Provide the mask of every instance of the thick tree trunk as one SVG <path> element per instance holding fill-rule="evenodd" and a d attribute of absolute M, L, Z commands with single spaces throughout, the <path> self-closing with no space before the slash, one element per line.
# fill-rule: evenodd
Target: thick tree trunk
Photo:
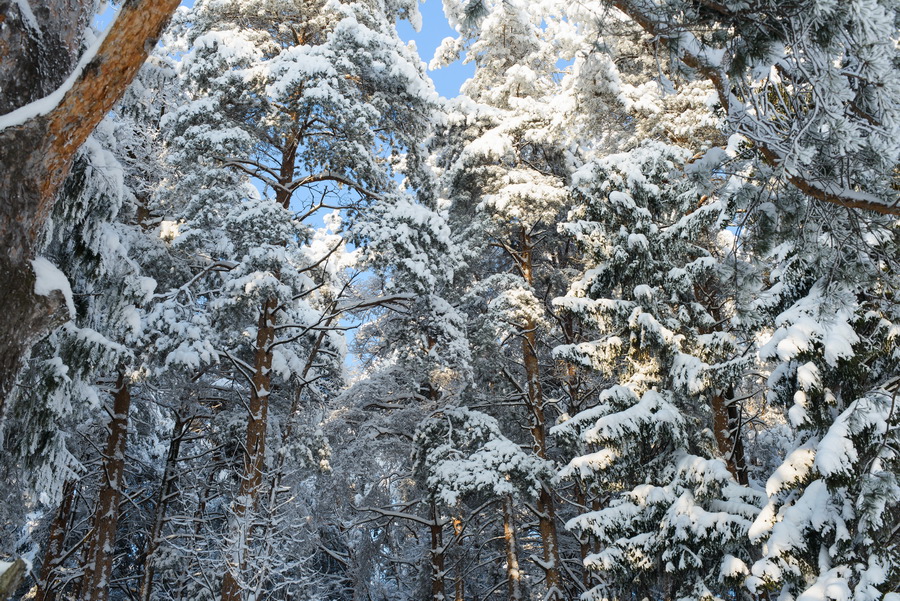
<path fill-rule="evenodd" d="M 267 300 L 261 309 L 258 325 L 254 362 L 244 457 L 243 475 L 238 497 L 233 508 L 234 531 L 236 538 L 231 556 L 228 560 L 222 586 L 222 601 L 237 601 L 241 599 L 240 575 L 246 563 L 246 550 L 249 540 L 249 526 L 245 519 L 255 506 L 261 487 L 265 456 L 265 442 L 267 427 L 269 394 L 271 389 L 272 344 L 275 336 L 275 318 L 276 300 Z"/>
<path fill-rule="evenodd" d="M 61 295 L 41 296 L 34 294 L 35 276 L 31 263 L 39 249 L 40 239 L 61 186 L 70 169 L 75 153 L 91 132 L 122 95 L 158 39 L 180 0 L 135 0 L 124 3 L 106 38 L 66 92 L 60 85 L 69 77 L 86 28 L 92 16 L 93 2 L 77 0 L 48 0 L 37 7 L 34 22 L 20 11 L 21 3 L 0 0 L 0 16 L 12 15 L 0 23 L 0 81 L 4 81 L 0 97 L 0 181 L 0 282 L 0 303 L 7 317 L 0 322 L 0 419 L 23 361 L 35 342 L 61 318 Z M 37 86 L 40 96 L 23 90 L 23 86 Z"/>
<path fill-rule="evenodd" d="M 75 494 L 75 479 L 66 482 L 63 488 L 62 499 L 53 521 L 50 526 L 48 539 L 40 574 L 36 587 L 35 601 L 55 601 L 56 594 L 52 587 L 54 582 L 53 575 L 56 565 L 64 550 L 65 537 L 69 527 Z"/>
<path fill-rule="evenodd" d="M 526 404 L 532 419 L 531 431 L 534 451 L 541 459 L 547 459 L 547 428 L 544 410 L 544 401 L 540 378 L 540 368 L 537 350 L 537 323 L 529 317 L 522 326 L 522 354 L 527 382 L 526 393 Z M 547 601 L 560 601 L 564 598 L 561 584 L 555 504 L 547 482 L 542 482 L 537 502 L 537 507 L 543 556 L 540 564 L 546 575 Z M 527 231 L 523 226 L 520 231 L 520 267 L 523 278 L 529 286 L 533 286 L 533 244 Z"/>
<path fill-rule="evenodd" d="M 281 205 L 284 209 L 289 209 L 291 200 L 293 196 L 293 191 L 289 187 L 293 179 L 296 163 L 296 154 L 301 140 L 301 136 L 293 136 L 287 140 L 282 154 L 282 158 L 279 170 L 279 183 L 280 187 L 275 190 L 276 196 L 276 202 Z"/>
<path fill-rule="evenodd" d="M 178 476 L 178 461 L 182 442 L 192 418 L 185 419 L 178 413 L 173 429 L 155 509 L 153 522 L 144 558 L 144 568 L 140 588 L 140 601 L 149 601 L 152 595 L 153 581 L 155 570 L 154 561 L 157 549 L 162 541 L 162 533 L 167 520 L 166 515 L 169 502 L 176 494 L 174 489 Z"/>
<path fill-rule="evenodd" d="M 22 14 L 22 5 L 13 0 L 0 0 L 0 58 L 0 79 L 3 83 L 0 93 L 0 116 L 48 95 L 60 86 L 76 65 L 83 37 L 92 17 L 93 3 L 80 0 L 47 0 L 31 3 L 32 16 Z"/>
<path fill-rule="evenodd" d="M 523 597 L 521 572 L 518 559 L 518 552 L 513 519 L 513 503 L 511 495 L 507 495 L 503 501 L 503 516 L 504 542 L 506 558 L 508 589 L 508 599 L 511 601 L 522 601 Z"/>
<path fill-rule="evenodd" d="M 107 601 L 110 587 L 121 496 L 124 482 L 125 453 L 127 437 L 127 428 L 131 399 L 124 373 L 120 373 L 117 380 L 114 396 L 113 411 L 103 463 L 105 480 L 99 492 L 97 504 L 92 524 L 93 533 L 89 542 L 85 558 L 84 572 L 78 597 L 79 601 Z"/>

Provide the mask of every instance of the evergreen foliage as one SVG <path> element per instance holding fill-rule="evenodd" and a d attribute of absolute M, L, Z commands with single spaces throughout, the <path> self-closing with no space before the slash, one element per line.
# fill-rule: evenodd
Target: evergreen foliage
<path fill-rule="evenodd" d="M 399 39 L 398 19 L 422 27 L 416 0 L 202 0 L 181 11 L 121 101 L 83 144 L 42 232 L 32 295 L 65 308 L 32 349 L 10 398 L 0 399 L 0 573 L 18 556 L 34 565 L 13 598 L 86 601 L 287 600 L 900 601 L 900 398 L 900 273 L 897 210 L 898 111 L 897 6 L 886 0 L 711 1 L 657 0 L 445 0 L 442 7 L 455 35 L 443 40 L 429 66 L 471 61 L 475 71 L 456 98 L 439 98 L 414 44 Z M 28 20 L 28 3 L 18 2 L 0 26 L 0 46 Z M 19 126 L 3 115 L 0 132 Z"/>

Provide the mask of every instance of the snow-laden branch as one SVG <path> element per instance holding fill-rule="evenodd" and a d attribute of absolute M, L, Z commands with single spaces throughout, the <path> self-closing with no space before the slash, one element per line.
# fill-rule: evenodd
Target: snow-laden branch
<path fill-rule="evenodd" d="M 414 514 L 375 507 L 368 506 L 366 507 L 359 507 L 355 509 L 358 511 L 373 512 L 385 517 L 407 520 L 419 523 L 423 525 L 431 527 L 438 526 L 442 526 L 446 524 L 446 520 L 440 522 L 440 523 L 420 517 Z"/>
<path fill-rule="evenodd" d="M 649 34 L 671 49 L 686 66 L 694 70 L 712 84 L 723 108 L 732 119 L 744 118 L 749 114 L 748 107 L 733 93 L 733 85 L 723 64 L 723 51 L 708 47 L 689 32 L 677 27 L 661 13 L 656 5 L 635 0 L 611 0 L 611 5 L 621 11 Z M 772 166 L 783 170 L 785 179 L 808 196 L 823 201 L 850 208 L 869 210 L 883 214 L 900 215 L 900 196 L 891 202 L 877 195 L 857 190 L 831 182 L 816 181 L 815 176 L 786 168 L 787 157 L 785 152 L 779 151 L 777 143 L 751 132 L 742 131 L 758 149 L 764 160 Z M 733 11 L 724 5 L 710 0 L 703 0 L 703 5 L 727 17 L 733 17 Z M 869 115 L 863 115 L 871 123 L 873 118 Z"/>

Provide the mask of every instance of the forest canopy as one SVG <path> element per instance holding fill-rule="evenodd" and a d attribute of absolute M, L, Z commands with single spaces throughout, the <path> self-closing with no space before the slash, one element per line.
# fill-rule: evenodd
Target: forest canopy
<path fill-rule="evenodd" d="M 401 23 L 422 28 L 419 0 L 201 0 L 179 8 L 174 0 L 129 0 L 104 30 L 95 18 L 104 8 L 87 0 L 0 0 L 0 449 L 0 597 L 44 601 L 900 601 L 900 183 L 900 3 L 890 0 L 443 0 L 443 15 L 453 32 L 427 57 L 397 32 Z M 473 72 L 453 98 L 437 93 L 432 75 L 463 61 Z"/>

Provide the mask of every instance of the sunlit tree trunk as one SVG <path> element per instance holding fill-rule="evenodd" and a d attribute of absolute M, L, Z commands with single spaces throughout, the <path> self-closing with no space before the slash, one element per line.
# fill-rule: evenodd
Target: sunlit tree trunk
<path fill-rule="evenodd" d="M 522 601 L 523 597 L 522 586 L 522 576 L 519 564 L 515 528 L 513 520 L 513 501 L 511 496 L 507 495 L 503 501 L 503 515 L 504 543 L 506 558 L 506 566 L 508 585 L 508 596 L 510 601 Z"/>

